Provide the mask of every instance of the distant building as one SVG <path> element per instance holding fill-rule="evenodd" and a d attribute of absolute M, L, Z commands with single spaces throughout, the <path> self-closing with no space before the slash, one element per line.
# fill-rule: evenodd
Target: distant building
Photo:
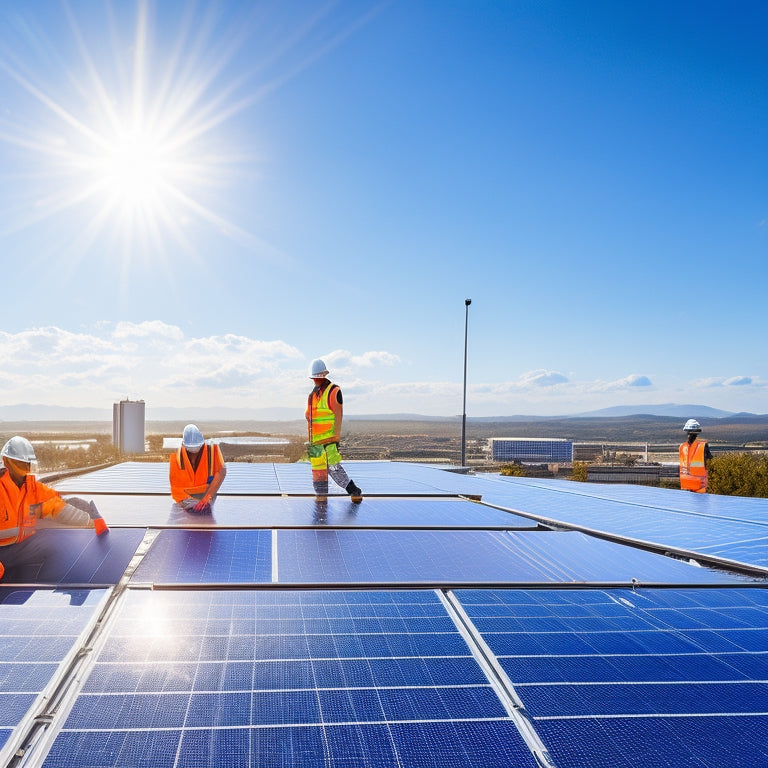
<path fill-rule="evenodd" d="M 113 404 L 113 444 L 123 453 L 145 453 L 145 404 L 143 400 L 134 401 L 124 400 Z"/>
<path fill-rule="evenodd" d="M 569 463 L 573 461 L 573 441 L 565 439 L 533 438 L 491 438 L 491 449 L 493 461 L 511 461 L 545 463 Z"/>

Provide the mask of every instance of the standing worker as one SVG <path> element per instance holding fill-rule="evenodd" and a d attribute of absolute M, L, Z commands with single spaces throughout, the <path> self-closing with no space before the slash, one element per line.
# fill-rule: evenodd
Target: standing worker
<path fill-rule="evenodd" d="M 348 476 L 341 463 L 342 459 L 338 449 L 341 431 L 343 412 L 342 394 L 339 386 L 330 382 L 326 365 L 322 359 L 317 359 L 312 362 L 310 369 L 310 376 L 315 386 L 309 395 L 305 415 L 307 421 L 309 442 L 307 447 L 311 465 L 313 486 L 317 496 L 324 497 L 328 492 L 328 475 L 349 494 L 353 503 L 360 503 L 362 499 L 362 491 Z"/>
<path fill-rule="evenodd" d="M 699 440 L 698 436 L 702 430 L 701 426 L 697 420 L 689 419 L 682 428 L 688 435 L 687 441 L 681 444 L 679 448 L 679 472 L 681 489 L 701 493 L 706 493 L 707 487 L 707 465 L 711 459 L 712 455 L 707 442 Z"/>
<path fill-rule="evenodd" d="M 206 443 L 202 434 L 196 425 L 188 424 L 183 430 L 182 443 L 177 452 L 171 453 L 169 475 L 172 498 L 186 510 L 200 514 L 211 513 L 211 506 L 226 475 L 226 466 L 219 446 Z"/>
<path fill-rule="evenodd" d="M 108 527 L 98 511 L 93 501 L 87 502 L 76 497 L 65 500 L 55 490 L 36 479 L 33 468 L 37 461 L 33 446 L 25 437 L 15 436 L 7 441 L 0 452 L 3 467 L 0 471 L 0 577 L 16 568 L 35 563 L 39 565 L 56 558 L 57 553 L 50 546 L 50 540 L 43 537 L 34 537 L 38 520 L 45 519 L 55 520 L 60 525 L 95 529 L 97 536 L 108 532 Z M 38 539 L 45 539 L 42 544 Z"/>

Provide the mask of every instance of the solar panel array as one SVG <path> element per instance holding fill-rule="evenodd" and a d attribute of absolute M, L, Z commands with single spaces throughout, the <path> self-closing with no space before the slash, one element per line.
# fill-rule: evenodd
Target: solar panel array
<path fill-rule="evenodd" d="M 695 552 L 702 556 L 757 567 L 768 571 L 768 502 L 764 499 L 720 496 L 638 486 L 610 486 L 562 481 L 523 480 L 511 483 L 512 478 L 496 477 L 497 482 L 483 497 L 484 501 L 509 509 L 521 509 L 539 519 L 547 519 L 563 525 L 604 532 L 630 540 L 652 543 L 664 548 Z"/>
<path fill-rule="evenodd" d="M 115 556 L 108 575 L 100 552 L 85 547 L 76 558 L 82 583 L 72 584 L 72 564 L 48 575 L 57 588 L 3 587 L 0 591 L 0 628 L 8 655 L 0 658 L 0 766 L 152 766 L 339 766 L 440 768 L 464 766 L 768 768 L 768 572 L 756 543 L 768 517 L 768 501 L 718 499 L 640 488 L 610 490 L 600 486 L 462 475 L 432 467 L 362 461 L 347 468 L 369 496 L 359 506 L 338 495 L 316 503 L 306 465 L 232 464 L 211 516 L 184 514 L 169 501 L 166 464 L 128 463 L 60 482 L 60 491 L 94 497 L 110 525 Z M 715 546 L 725 560 L 740 540 L 741 567 L 701 567 L 679 554 Z"/>

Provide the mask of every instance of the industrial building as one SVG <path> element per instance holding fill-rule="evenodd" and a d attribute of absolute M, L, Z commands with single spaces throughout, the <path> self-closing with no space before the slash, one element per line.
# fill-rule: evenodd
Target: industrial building
<path fill-rule="evenodd" d="M 113 404 L 113 443 L 122 453 L 145 453 L 145 404 L 143 400 L 135 401 L 124 400 Z"/>
<path fill-rule="evenodd" d="M 569 463 L 573 461 L 573 441 L 564 439 L 548 438 L 490 438 L 492 459 L 501 462 L 562 463 Z"/>
<path fill-rule="evenodd" d="M 454 473 L 423 464 L 347 461 L 366 498 L 355 505 L 342 492 L 316 500 L 307 463 L 231 464 L 211 515 L 193 515 L 171 504 L 167 463 L 128 462 L 58 481 L 60 493 L 95 499 L 111 530 L 99 538 L 91 530 L 45 529 L 34 535 L 53 537 L 70 561 L 19 583 L 0 582 L 0 623 L 4 640 L 0 664 L 0 766 L 19 768 L 221 768 L 354 768 L 768 768 L 768 547 L 768 499 L 717 497 L 672 490 Z"/>

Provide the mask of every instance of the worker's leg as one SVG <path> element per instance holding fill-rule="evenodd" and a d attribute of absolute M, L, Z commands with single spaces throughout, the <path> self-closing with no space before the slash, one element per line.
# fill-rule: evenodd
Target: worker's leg
<path fill-rule="evenodd" d="M 313 487 L 316 495 L 326 496 L 328 492 L 328 463 L 326 451 L 322 450 L 318 456 L 310 456 L 310 462 L 312 470 L 312 477 Z"/>
<path fill-rule="evenodd" d="M 349 477 L 341 463 L 342 459 L 339 452 L 336 444 L 327 445 L 328 465 L 328 471 L 335 483 L 344 489 L 355 500 L 361 500 L 362 496 L 362 491 Z"/>
<path fill-rule="evenodd" d="M 0 548 L 0 560 L 6 569 L 2 581 L 21 583 L 41 581 L 58 581 L 74 563 L 80 553 L 79 548 L 75 550 L 67 546 L 68 542 L 65 537 L 58 536 L 55 528 L 40 530 L 20 543 Z"/>

